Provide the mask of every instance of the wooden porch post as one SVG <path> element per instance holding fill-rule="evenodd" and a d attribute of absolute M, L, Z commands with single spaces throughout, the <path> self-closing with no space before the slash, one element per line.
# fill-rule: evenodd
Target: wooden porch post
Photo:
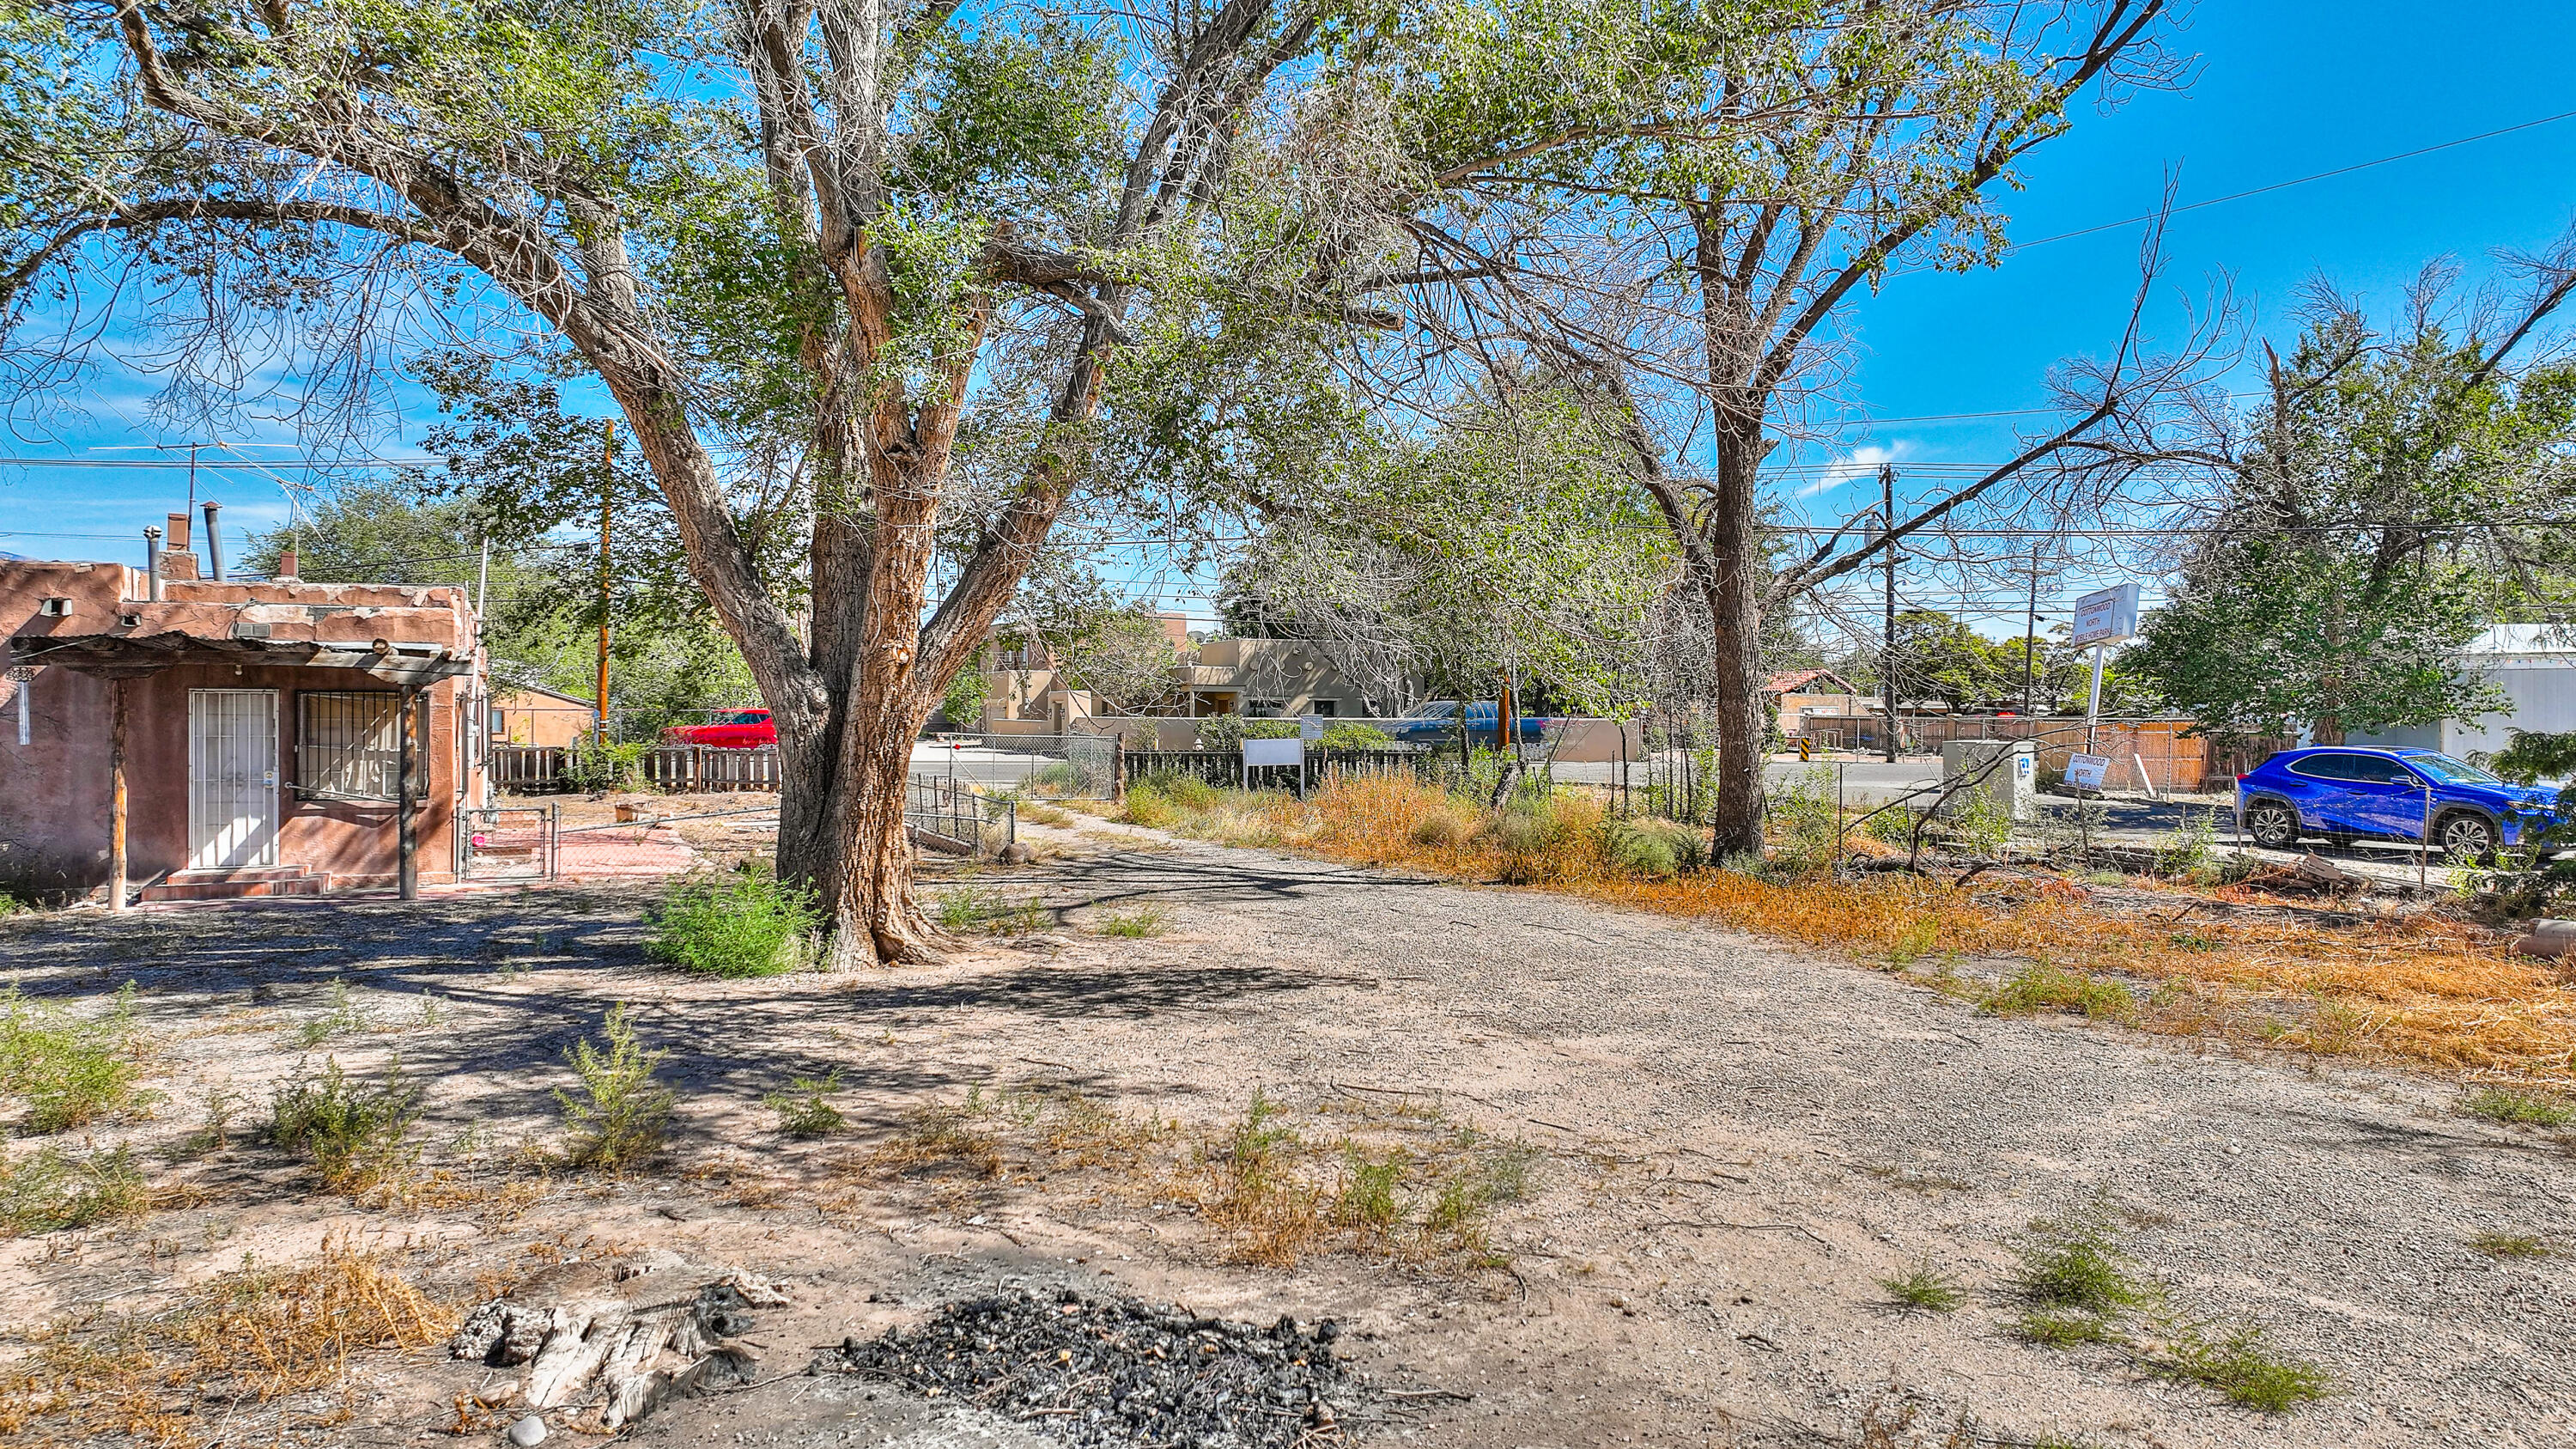
<path fill-rule="evenodd" d="M 127 911 L 128 851 L 128 784 L 126 766 L 128 734 L 128 679 L 121 677 L 112 680 L 111 769 L 110 911 L 121 913 Z"/>
<path fill-rule="evenodd" d="M 398 856 L 398 891 L 401 899 L 408 901 L 418 899 L 417 841 L 414 814 L 416 799 L 413 782 L 414 765 L 417 755 L 413 735 L 417 714 L 418 686 L 406 683 L 401 694 L 402 717 L 398 729 L 397 842 Z"/>

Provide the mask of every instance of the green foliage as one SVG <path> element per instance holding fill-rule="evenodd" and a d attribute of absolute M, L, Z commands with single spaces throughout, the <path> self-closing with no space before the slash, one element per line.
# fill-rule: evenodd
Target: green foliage
<path fill-rule="evenodd" d="M 2216 811 L 2212 810 L 2195 819 L 2186 814 L 2185 827 L 2166 838 L 2157 848 L 2155 871 L 2160 876 L 2204 883 L 2214 881 L 2220 873 L 2216 853 Z"/>
<path fill-rule="evenodd" d="M 561 777 L 575 790 L 593 792 L 630 792 L 646 789 L 642 759 L 652 746 L 648 741 L 601 743 L 594 734 L 575 747 L 566 762 Z"/>
<path fill-rule="evenodd" d="M 1927 1257 L 1921 1260 L 1899 1276 L 1879 1279 L 1879 1284 L 1894 1304 L 1904 1309 L 1940 1313 L 1954 1312 L 1967 1301 L 1967 1293 L 1950 1275 Z"/>
<path fill-rule="evenodd" d="M 1373 1159 L 1356 1144 L 1346 1149 L 1344 1177 L 1333 1203 L 1333 1219 L 1342 1225 L 1367 1230 L 1384 1230 L 1399 1221 L 1404 1210 L 1398 1195 L 1411 1159 L 1402 1149 L 1391 1149 L 1383 1158 Z"/>
<path fill-rule="evenodd" d="M 50 1143 L 26 1158 L 0 1165 L 0 1228 L 17 1237 L 88 1226 L 141 1215 L 150 1205 L 150 1194 L 128 1147 L 77 1154 Z"/>
<path fill-rule="evenodd" d="M 1158 770 L 1148 775 L 1142 782 L 1183 810 L 1211 810 L 1220 803 L 1224 792 L 1198 775 L 1176 770 Z"/>
<path fill-rule="evenodd" d="M 1044 929 L 1051 923 L 1051 913 L 1040 898 L 1010 899 L 997 889 L 969 886 L 947 890 L 935 897 L 934 916 L 944 929 L 961 933 L 978 931 L 995 935 L 1028 935 Z"/>
<path fill-rule="evenodd" d="M 2020 1251 L 2020 1266 L 2013 1285 L 2036 1309 L 2111 1317 L 2153 1302 L 2154 1293 L 2131 1275 L 2129 1259 L 2114 1246 L 2105 1224 L 2097 1216 L 2083 1214 L 2035 1221 L 2030 1226 Z"/>
<path fill-rule="evenodd" d="M 646 950 L 651 957 L 700 973 L 734 978 L 768 976 L 794 970 L 808 959 L 812 938 L 822 922 L 811 893 L 782 883 L 766 870 L 748 866 L 729 875 L 675 882 L 651 918 L 655 930 Z"/>
<path fill-rule="evenodd" d="M 150 1095 L 138 1091 L 140 1044 L 135 1027 L 135 986 L 130 981 L 118 991 L 108 1009 L 93 1017 L 78 1017 L 54 1006 L 29 1000 L 13 986 L 0 990 L 0 1089 L 24 1098 L 28 1106 L 25 1128 L 31 1133 L 49 1134 L 82 1127 L 146 1105 Z"/>
<path fill-rule="evenodd" d="M 1395 742 L 1392 736 L 1374 726 L 1355 721 L 1338 721 L 1324 727 L 1316 744 L 1318 749 L 1325 751 L 1374 751 L 1392 748 Z"/>
<path fill-rule="evenodd" d="M 2027 1015 L 2042 1011 L 2066 1011 L 2099 1020 L 2128 1021 L 2137 1015 L 2137 999 L 2129 989 L 2115 982 L 2032 962 L 2001 982 L 1982 1002 L 1986 1010 L 1998 1015 Z"/>
<path fill-rule="evenodd" d="M 791 1078 L 787 1088 L 769 1093 L 763 1099 L 765 1104 L 779 1116 L 781 1132 L 792 1137 L 803 1138 L 821 1137 L 841 1131 L 846 1125 L 846 1117 L 827 1098 L 841 1087 L 840 1074 L 835 1070 L 820 1078 L 801 1076 Z"/>
<path fill-rule="evenodd" d="M 1109 913 L 1101 917 L 1095 927 L 1097 933 L 1105 936 L 1134 939 L 1160 936 L 1170 928 L 1172 914 L 1160 905 L 1147 904 L 1130 911 Z"/>
<path fill-rule="evenodd" d="M 2483 1255 L 2501 1259 L 2534 1259 L 2553 1256 L 2553 1249 L 2542 1239 L 2527 1235 L 2483 1232 L 2470 1239 L 2470 1248 Z"/>
<path fill-rule="evenodd" d="M 983 713 L 987 699 L 988 681 L 981 668 L 970 667 L 959 672 L 950 682 L 943 696 L 940 712 L 952 729 L 963 731 L 980 730 L 983 726 Z"/>
<path fill-rule="evenodd" d="M 2461 1102 L 2462 1110 L 2497 1122 L 2553 1128 L 2563 1127 L 2576 1122 L 2576 1108 L 2557 1098 L 2500 1087 L 2486 1087 L 2470 1094 Z"/>
<path fill-rule="evenodd" d="M 421 1114 L 419 1090 L 403 1079 L 397 1059 L 381 1082 L 371 1085 L 351 1083 L 333 1057 L 327 1059 L 318 1077 L 300 1069 L 273 1094 L 269 1136 L 278 1147 L 313 1158 L 323 1185 L 335 1191 L 358 1191 L 380 1185 L 408 1173 L 419 1151 L 408 1139 Z"/>
<path fill-rule="evenodd" d="M 2160 1373 L 2219 1389 L 2232 1404 L 2272 1414 L 2287 1413 L 2302 1404 L 2326 1397 L 2332 1377 L 2315 1364 L 2278 1357 L 2269 1350 L 2262 1330 L 2248 1325 L 2232 1325 L 2212 1339 L 2208 1325 L 2184 1325 L 2169 1337 L 2164 1353 L 2150 1362 Z"/>
<path fill-rule="evenodd" d="M 327 1010 L 298 1024 L 294 1032 L 295 1041 L 300 1047 L 313 1048 L 336 1036 L 360 1033 L 370 1029 L 372 1022 L 366 1010 L 358 1004 L 344 981 L 336 977 L 329 984 L 329 1006 Z"/>
<path fill-rule="evenodd" d="M 1606 859 L 1617 869 L 1630 874 L 1659 878 L 1699 869 L 1705 864 L 1707 839 L 1698 829 L 1676 822 L 1646 818 L 1613 818 L 1603 823 L 1603 842 Z"/>
<path fill-rule="evenodd" d="M 1770 814 L 1777 841 L 1769 862 L 1775 871 L 1788 876 L 1810 875 L 1832 869 L 1838 861 L 1841 844 L 1841 814 L 1836 800 L 1834 776 L 1829 769 L 1817 767 L 1808 769 L 1771 797 Z"/>
<path fill-rule="evenodd" d="M 1301 733 L 1300 721 L 1285 719 L 1255 719 L 1234 713 L 1201 718 L 1196 725 L 1198 747 L 1203 750 L 1220 751 L 1239 750 L 1244 739 L 1294 738 Z"/>
<path fill-rule="evenodd" d="M 659 1085 L 653 1074 L 668 1052 L 643 1047 L 637 1036 L 629 1007 L 619 1002 L 605 1016 L 599 1045 L 587 1039 L 577 1042 L 566 1056 L 578 1079 L 579 1097 L 559 1089 L 554 1093 L 565 1119 L 568 1137 L 566 1159 L 572 1166 L 622 1173 L 656 1155 L 663 1146 L 677 1094 Z"/>

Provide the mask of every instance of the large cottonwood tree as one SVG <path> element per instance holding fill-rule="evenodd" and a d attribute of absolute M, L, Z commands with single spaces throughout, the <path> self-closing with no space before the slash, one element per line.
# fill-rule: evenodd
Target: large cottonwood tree
<path fill-rule="evenodd" d="M 1301 0 L 1198 0 L 1078 19 L 1034 7 L 933 0 L 405 0 L 41 0 L 0 14 L 7 210 L 0 214 L 0 339 L 19 398 L 60 396 L 109 341 L 139 334 L 107 313 L 137 299 L 175 377 L 238 383 L 281 368 L 362 401 L 401 333 L 602 384 L 665 501 L 691 576 L 741 650 L 778 722 L 785 777 L 777 865 L 821 892 L 838 964 L 914 960 L 936 951 L 938 934 L 914 905 L 903 812 L 910 746 L 1092 469 L 1108 400 L 1125 387 L 1165 435 L 1222 425 L 1178 374 L 1233 363 L 1207 330 L 1348 311 L 1314 292 L 1290 222 L 1256 214 L 1252 240 L 1228 234 L 1225 201 L 1281 71 L 1311 51 L 1322 12 Z M 792 476 L 811 535 L 799 578 L 779 578 L 746 535 L 746 469 Z M 1001 460 L 964 487 L 951 469 L 964 418 L 989 403 Z"/>

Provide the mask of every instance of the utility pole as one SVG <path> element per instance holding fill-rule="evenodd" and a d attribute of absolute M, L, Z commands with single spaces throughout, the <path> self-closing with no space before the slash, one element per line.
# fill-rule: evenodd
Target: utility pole
<path fill-rule="evenodd" d="M 1882 693 L 1886 719 L 1884 760 L 1893 765 L 1899 756 L 1898 696 L 1895 670 L 1897 542 L 1894 529 L 1894 499 L 1895 477 L 1892 465 L 1883 465 L 1879 474 L 1882 485 L 1882 538 L 1884 549 L 1884 638 L 1881 667 Z"/>
<path fill-rule="evenodd" d="M 600 743 L 604 746 L 608 743 L 612 577 L 611 548 L 616 422 L 612 418 L 603 420 L 603 471 L 600 522 L 600 568 L 599 591 L 601 612 L 597 648 L 597 725 Z"/>
<path fill-rule="evenodd" d="M 2025 685 L 2022 702 L 2022 711 L 2025 717 L 2033 715 L 2033 697 L 2035 680 L 2034 665 L 2036 602 L 2039 581 L 2040 547 L 2034 544 L 2032 551 L 2031 574 L 2025 634 Z"/>

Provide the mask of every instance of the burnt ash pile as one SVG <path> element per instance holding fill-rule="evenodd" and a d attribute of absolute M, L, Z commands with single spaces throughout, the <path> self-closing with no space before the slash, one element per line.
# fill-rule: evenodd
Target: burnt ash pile
<path fill-rule="evenodd" d="M 1068 1287 L 1045 1299 L 1024 1291 L 953 1303 L 918 1328 L 896 1329 L 873 1341 L 852 1339 L 817 1360 L 814 1369 L 883 1378 L 933 1398 L 980 1407 L 1091 1449 L 1125 1449 L 1138 1445 L 1189 1446 L 1193 1449 L 1283 1449 L 1334 1432 L 1362 1395 L 1361 1384 L 1333 1356 L 1339 1325 L 1328 1319 L 1306 1332 L 1286 1316 L 1270 1327 L 1199 1317 L 1130 1301 L 1087 1299 Z"/>

